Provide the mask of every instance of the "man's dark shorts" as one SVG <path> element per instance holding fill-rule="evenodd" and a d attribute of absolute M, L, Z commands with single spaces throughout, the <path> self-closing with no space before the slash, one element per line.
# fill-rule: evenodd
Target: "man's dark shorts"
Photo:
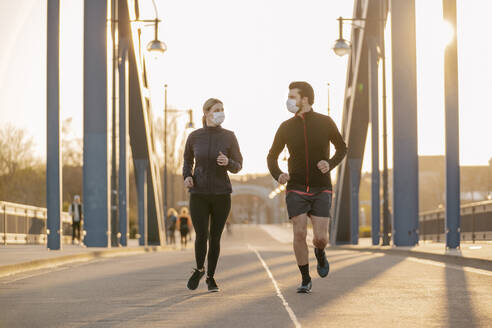
<path fill-rule="evenodd" d="M 332 195 L 331 191 L 327 190 L 311 193 L 294 190 L 288 190 L 286 193 L 286 197 L 287 211 L 290 218 L 306 213 L 310 216 L 311 215 L 321 217 L 330 217 L 330 211 L 332 200 Z"/>

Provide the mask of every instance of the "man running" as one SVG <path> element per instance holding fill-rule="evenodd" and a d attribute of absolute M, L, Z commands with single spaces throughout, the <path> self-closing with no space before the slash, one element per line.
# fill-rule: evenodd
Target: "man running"
<path fill-rule="evenodd" d="M 297 263 L 302 276 L 302 283 L 297 289 L 297 293 L 310 293 L 312 284 L 309 272 L 309 262 L 308 247 L 306 242 L 307 230 L 307 217 L 311 218 L 313 229 L 313 238 L 314 250 L 317 261 L 317 270 L 320 277 L 327 277 L 329 270 L 329 264 L 324 251 L 328 241 L 328 228 L 332 195 L 332 187 L 330 171 L 340 163 L 346 154 L 347 148 L 342 136 L 331 118 L 313 111 L 314 95 L 313 87 L 306 82 L 292 82 L 289 86 L 287 109 L 295 115 L 282 123 L 277 131 L 267 158 L 269 171 L 275 180 L 282 184 L 287 183 L 286 194 L 287 211 L 293 225 L 294 240 L 293 245 Z M 288 173 L 283 173 L 280 169 L 276 160 L 286 144 L 290 155 L 288 162 Z M 336 151 L 333 157 L 329 159 L 331 142 L 335 147 Z"/>

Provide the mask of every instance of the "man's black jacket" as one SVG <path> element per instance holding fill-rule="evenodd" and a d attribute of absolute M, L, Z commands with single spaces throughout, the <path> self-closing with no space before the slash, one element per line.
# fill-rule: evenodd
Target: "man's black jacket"
<path fill-rule="evenodd" d="M 322 160 L 326 160 L 330 164 L 330 171 L 337 166 L 342 160 L 346 154 L 347 148 L 342 136 L 331 118 L 311 110 L 311 111 L 300 115 L 296 115 L 290 119 L 283 122 L 278 129 L 267 158 L 268 167 L 271 174 L 276 181 L 282 172 L 279 167 L 277 161 L 279 155 L 286 144 L 290 155 L 288 162 L 288 167 L 290 179 L 287 185 L 287 189 L 292 190 L 298 190 L 306 192 L 325 189 L 332 190 L 332 185 L 329 171 L 325 175 L 317 168 L 317 163 Z M 330 143 L 334 144 L 336 151 L 333 157 L 329 159 L 330 151 Z"/>
<path fill-rule="evenodd" d="M 213 194 L 224 194 L 231 193 L 232 189 L 227 170 L 235 174 L 241 170 L 243 160 L 237 140 L 233 132 L 219 127 L 206 127 L 194 131 L 188 136 L 184 152 L 183 175 L 183 179 L 192 175 L 194 186 L 190 190 L 191 193 Z M 217 159 L 221 151 L 229 160 L 228 166 L 218 166 Z"/>

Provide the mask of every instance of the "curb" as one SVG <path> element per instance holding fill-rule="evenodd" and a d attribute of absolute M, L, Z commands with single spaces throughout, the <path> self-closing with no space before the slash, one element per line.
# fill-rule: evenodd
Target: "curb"
<path fill-rule="evenodd" d="M 0 278 L 6 277 L 12 275 L 29 271 L 50 268 L 66 264 L 73 263 L 88 262 L 92 260 L 103 258 L 109 258 L 121 256 L 127 256 L 152 252 L 157 252 L 167 250 L 171 250 L 171 248 L 164 246 L 148 246 L 144 247 L 119 248 L 104 250 L 92 251 L 76 254 L 59 256 L 52 258 L 36 260 L 1 266 L 0 267 Z"/>
<path fill-rule="evenodd" d="M 404 256 L 430 260 L 440 262 L 453 264 L 470 267 L 483 270 L 492 271 L 492 260 L 466 257 L 450 254 L 439 254 L 419 251 L 391 248 L 384 249 L 382 248 L 362 247 L 340 246 L 334 246 L 333 249 L 339 249 L 357 251 L 365 252 L 382 253 L 390 255 Z"/>

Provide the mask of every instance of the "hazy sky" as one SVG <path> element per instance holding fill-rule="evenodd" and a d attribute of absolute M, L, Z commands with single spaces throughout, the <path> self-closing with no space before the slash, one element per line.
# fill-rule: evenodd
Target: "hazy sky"
<path fill-rule="evenodd" d="M 202 103 L 209 97 L 217 97 L 223 100 L 226 113 L 225 127 L 236 132 L 245 159 L 243 173 L 266 172 L 266 156 L 276 129 L 282 121 L 290 117 L 285 105 L 289 81 L 306 79 L 315 89 L 315 111 L 327 113 L 327 83 L 330 82 L 331 116 L 340 125 L 345 83 L 347 58 L 338 57 L 330 50 L 338 34 L 337 16 L 352 17 L 352 1 L 305 0 L 301 3 L 291 0 L 275 1 L 253 0 L 246 2 L 219 0 L 167 1 L 157 0 L 161 22 L 159 37 L 167 43 L 169 50 L 159 61 L 150 63 L 151 90 L 155 115 L 161 116 L 163 101 L 163 84 L 168 83 L 168 104 L 178 108 L 195 110 L 195 122 L 200 123 Z M 32 0 L 0 1 L 0 33 L 3 39 L 0 54 L 0 124 L 8 122 L 27 129 L 35 137 L 40 157 L 45 155 L 46 129 L 46 1 Z M 492 8 L 492 2 L 487 0 L 460 0 L 458 4 L 458 27 L 460 94 L 460 156 L 462 165 L 485 165 L 492 156 L 491 100 L 486 96 L 492 84 L 492 44 L 483 40 L 485 23 Z M 441 21 L 441 0 L 416 0 L 417 9 L 419 138 L 419 155 L 444 154 L 443 64 Z M 62 118 L 73 117 L 74 134 L 82 136 L 82 0 L 63 0 L 61 8 L 61 98 Z M 154 18 L 150 0 L 142 1 L 144 18 Z M 370 171 L 370 162 L 366 159 L 363 170 Z M 350 37 L 350 25 L 345 28 L 345 37 Z"/>

